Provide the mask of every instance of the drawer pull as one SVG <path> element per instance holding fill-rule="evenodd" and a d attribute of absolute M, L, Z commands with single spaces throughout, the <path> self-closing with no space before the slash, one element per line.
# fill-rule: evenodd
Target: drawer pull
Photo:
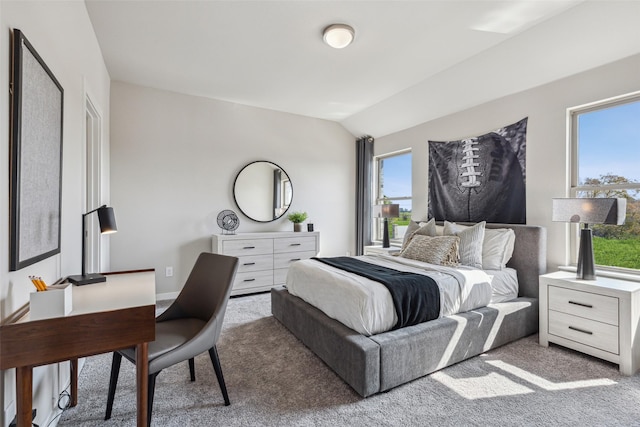
<path fill-rule="evenodd" d="M 299 246 L 302 244 L 298 243 L 291 243 L 290 246 Z"/>
<path fill-rule="evenodd" d="M 289 260 L 292 262 L 299 261 L 302 259 L 300 258 L 296 258 Z"/>
<path fill-rule="evenodd" d="M 254 262 L 250 262 L 242 264 L 245 266 L 249 266 L 257 264 Z"/>
<path fill-rule="evenodd" d="M 257 280 L 254 278 L 250 278 L 252 279 L 245 279 L 244 282 L 251 282 Z"/>
<path fill-rule="evenodd" d="M 575 331 L 583 333 L 590 335 L 594 334 L 593 333 L 593 332 L 585 330 L 571 326 L 568 327 L 568 328 Z"/>
<path fill-rule="evenodd" d="M 580 306 L 589 308 L 593 308 L 593 305 L 584 303 L 577 302 L 569 300 L 568 303 Z"/>
<path fill-rule="evenodd" d="M 246 246 L 244 247 L 242 248 L 244 249 L 255 249 L 255 246 Z"/>

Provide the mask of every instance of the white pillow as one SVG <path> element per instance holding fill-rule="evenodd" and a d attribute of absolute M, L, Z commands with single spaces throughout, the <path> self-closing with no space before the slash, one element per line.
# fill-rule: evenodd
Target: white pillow
<path fill-rule="evenodd" d="M 452 235 L 460 237 L 459 251 L 461 264 L 480 269 L 483 267 L 482 258 L 482 249 L 485 231 L 486 220 L 471 226 L 465 226 L 446 221 L 444 223 L 444 235 Z"/>
<path fill-rule="evenodd" d="M 482 252 L 482 268 L 485 270 L 501 270 L 505 268 L 507 263 L 511 258 L 514 250 L 515 234 L 512 229 L 494 229 L 486 228 L 484 238 Z"/>

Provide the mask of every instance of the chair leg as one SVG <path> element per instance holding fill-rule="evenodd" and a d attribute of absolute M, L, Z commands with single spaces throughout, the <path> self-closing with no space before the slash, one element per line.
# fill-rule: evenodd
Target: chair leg
<path fill-rule="evenodd" d="M 188 362 L 189 363 L 190 377 L 190 378 L 192 382 L 195 381 L 195 367 L 194 358 L 190 358 Z"/>
<path fill-rule="evenodd" d="M 110 378 L 108 393 L 107 406 L 104 419 L 106 420 L 110 419 L 112 411 L 113 404 L 121 363 L 122 355 L 116 351 L 113 354 L 112 364 Z"/>
<path fill-rule="evenodd" d="M 213 346 L 209 351 L 209 353 L 216 375 L 224 398 L 225 406 L 229 406 L 230 404 L 229 398 L 227 392 L 226 386 L 224 380 L 219 358 L 217 351 L 216 346 Z"/>
<path fill-rule="evenodd" d="M 147 426 L 150 427 L 151 423 L 153 404 L 154 398 L 155 386 L 156 378 L 160 371 L 155 373 L 148 376 L 148 385 L 147 420 L 148 418 Z"/>

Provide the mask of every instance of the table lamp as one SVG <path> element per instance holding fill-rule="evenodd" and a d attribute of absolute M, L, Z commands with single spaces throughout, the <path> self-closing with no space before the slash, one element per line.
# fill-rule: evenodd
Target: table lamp
<path fill-rule="evenodd" d="M 75 285 L 83 285 L 102 282 L 106 281 L 106 277 L 97 273 L 86 273 L 86 256 L 85 252 L 86 228 L 85 223 L 86 216 L 94 212 L 97 212 L 101 234 L 108 234 L 116 232 L 117 228 L 113 208 L 103 205 L 82 215 L 82 275 L 68 276 L 68 280 Z"/>
<path fill-rule="evenodd" d="M 626 213 L 626 199 L 622 198 L 553 198 L 552 203 L 552 221 L 575 223 L 583 223 L 585 227 L 581 228 L 577 270 L 577 279 L 596 280 L 592 238 L 592 231 L 588 224 L 611 224 L 620 225 L 624 224 Z"/>
<path fill-rule="evenodd" d="M 373 213 L 374 213 L 374 217 L 384 218 L 383 227 L 383 248 L 390 248 L 389 237 L 388 218 L 395 218 L 399 217 L 399 204 L 382 204 L 380 205 L 375 205 Z"/>

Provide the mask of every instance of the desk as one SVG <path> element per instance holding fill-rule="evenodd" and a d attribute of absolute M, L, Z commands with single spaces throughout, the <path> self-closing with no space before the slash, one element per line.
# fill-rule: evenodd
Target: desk
<path fill-rule="evenodd" d="M 0 327 L 0 370 L 16 368 L 16 399 L 18 427 L 31 427 L 32 391 L 32 375 L 34 367 L 71 360 L 72 371 L 71 382 L 71 395 L 72 405 L 77 404 L 77 359 L 133 346 L 136 347 L 137 427 L 147 427 L 147 412 L 148 342 L 155 341 L 155 272 L 151 270 L 106 274 L 107 282 L 73 287 L 73 310 L 68 316 L 38 320 L 30 320 L 27 305 L 4 321 Z"/>

